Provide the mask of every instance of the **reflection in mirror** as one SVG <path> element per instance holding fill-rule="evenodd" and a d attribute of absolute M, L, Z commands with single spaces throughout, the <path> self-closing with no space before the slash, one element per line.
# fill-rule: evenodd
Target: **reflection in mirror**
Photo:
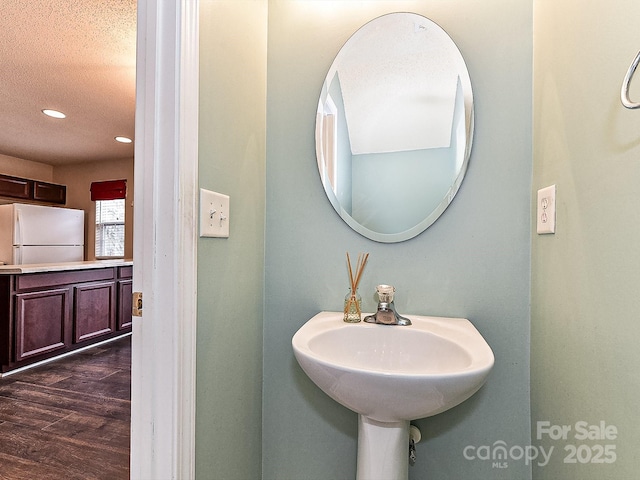
<path fill-rule="evenodd" d="M 326 194 L 339 215 L 357 232 L 378 242 L 398 242 L 412 238 L 426 229 L 442 214 L 457 192 L 468 164 L 473 134 L 473 99 L 470 80 L 462 55 L 447 33 L 427 18 L 413 13 L 393 13 L 372 20 L 357 31 L 340 50 L 326 76 L 320 96 L 316 120 L 316 144 L 318 167 Z"/>

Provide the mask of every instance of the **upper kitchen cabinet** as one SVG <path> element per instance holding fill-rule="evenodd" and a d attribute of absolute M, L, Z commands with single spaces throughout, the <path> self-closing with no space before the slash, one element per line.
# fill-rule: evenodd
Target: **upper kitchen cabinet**
<path fill-rule="evenodd" d="M 66 202 L 66 186 L 64 185 L 50 183 L 37 180 L 33 180 L 4 175 L 0 175 L 0 198 L 27 200 L 51 204 L 57 204 L 64 205 Z"/>
<path fill-rule="evenodd" d="M 3 175 L 0 175 L 0 197 L 6 197 L 18 199 L 30 199 L 33 194 L 33 181 L 25 179 Z"/>
<path fill-rule="evenodd" d="M 66 186 L 38 181 L 34 181 L 33 200 L 64 205 L 66 202 Z"/>

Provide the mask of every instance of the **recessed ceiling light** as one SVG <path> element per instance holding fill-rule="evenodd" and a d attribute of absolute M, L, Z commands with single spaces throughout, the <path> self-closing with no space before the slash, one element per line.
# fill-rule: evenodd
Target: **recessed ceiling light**
<path fill-rule="evenodd" d="M 125 143 L 127 144 L 132 143 L 132 139 L 122 136 L 117 136 L 116 135 L 115 140 L 121 143 Z"/>
<path fill-rule="evenodd" d="M 42 112 L 44 114 L 51 117 L 61 119 L 66 118 L 65 114 L 59 111 L 50 109 L 43 109 Z"/>

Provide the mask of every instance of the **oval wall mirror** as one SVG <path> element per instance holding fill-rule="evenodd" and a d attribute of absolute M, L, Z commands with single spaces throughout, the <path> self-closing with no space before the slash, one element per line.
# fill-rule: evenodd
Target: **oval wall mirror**
<path fill-rule="evenodd" d="M 407 240 L 423 232 L 442 214 L 458 191 L 468 165 L 473 135 L 473 98 L 470 78 L 462 55 L 448 34 L 431 20 L 413 13 L 393 13 L 374 19 L 362 27 L 343 45 L 330 68 L 321 90 L 316 119 L 316 148 L 319 173 L 327 196 L 340 217 L 357 232 L 375 241 L 389 243 Z"/>

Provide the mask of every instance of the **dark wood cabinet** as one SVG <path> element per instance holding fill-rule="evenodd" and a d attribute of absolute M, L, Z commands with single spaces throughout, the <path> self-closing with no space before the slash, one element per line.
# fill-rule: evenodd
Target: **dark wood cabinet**
<path fill-rule="evenodd" d="M 111 282 L 92 284 L 86 284 L 74 287 L 74 342 L 78 343 L 95 337 L 104 335 L 115 331 L 115 282 Z"/>
<path fill-rule="evenodd" d="M 101 268 L 21 274 L 0 275 L 0 371 L 5 372 L 104 340 L 131 332 L 132 267 L 128 265 Z"/>
<path fill-rule="evenodd" d="M 117 283 L 118 293 L 118 301 L 117 330 L 131 329 L 132 325 L 132 288 L 133 266 L 123 266 L 118 268 L 118 279 Z"/>
<path fill-rule="evenodd" d="M 33 182 L 29 180 L 5 175 L 0 175 L 0 196 L 19 199 L 30 199 L 32 195 L 32 189 Z"/>
<path fill-rule="evenodd" d="M 132 280 L 124 280 L 118 282 L 118 287 L 119 291 L 118 300 L 119 302 L 118 307 L 117 328 L 118 330 L 129 329 L 132 327 Z"/>
<path fill-rule="evenodd" d="M 34 181 L 33 194 L 33 200 L 64 205 L 66 202 L 66 186 L 38 181 Z"/>
<path fill-rule="evenodd" d="M 11 360 L 11 350 L 13 343 L 12 341 L 14 328 L 14 323 L 12 320 L 14 317 L 14 299 L 12 294 L 14 281 L 14 276 L 1 275 L 0 278 L 0 365 L 7 365 Z"/>
<path fill-rule="evenodd" d="M 69 288 L 59 288 L 28 293 L 16 294 L 15 334 L 15 361 L 19 362 L 29 358 L 65 348 L 70 343 L 68 337 L 70 322 L 69 298 L 70 294 Z"/>
<path fill-rule="evenodd" d="M 64 185 L 50 183 L 37 180 L 33 180 L 5 175 L 0 175 L 0 197 L 12 199 L 35 201 L 51 204 L 59 204 L 64 205 L 66 202 L 66 186 Z"/>

